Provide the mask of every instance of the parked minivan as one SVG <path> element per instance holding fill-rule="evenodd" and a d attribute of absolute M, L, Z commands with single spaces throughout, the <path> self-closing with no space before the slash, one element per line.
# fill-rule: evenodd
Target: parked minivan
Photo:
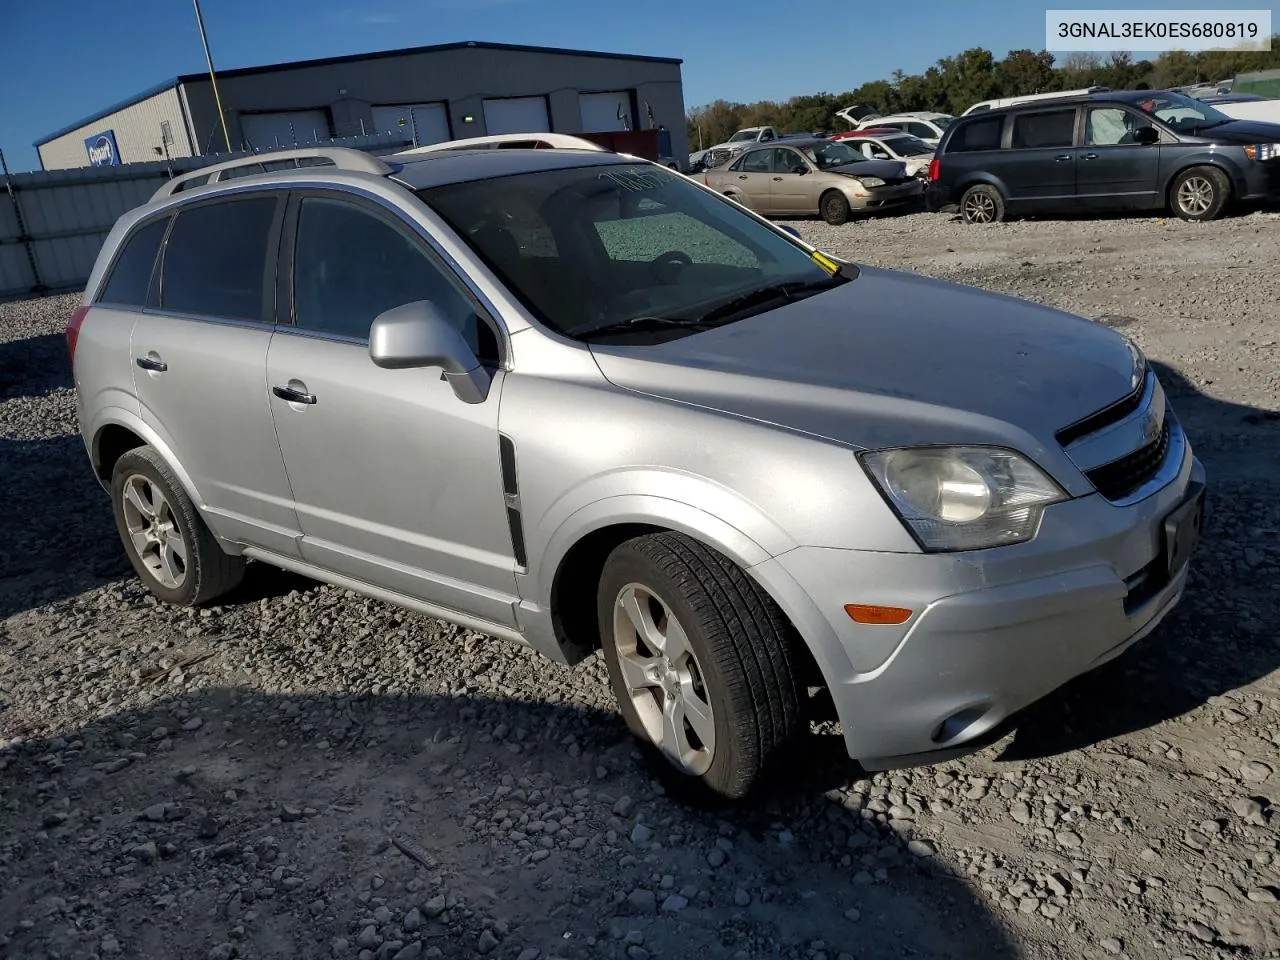
<path fill-rule="evenodd" d="M 958 209 L 966 223 L 991 223 L 1012 215 L 1114 209 L 1169 209 L 1180 218 L 1195 221 L 1217 219 L 1234 203 L 1280 198 L 1280 125 L 1232 119 L 1200 101 L 1170 91 L 1130 91 L 1100 93 L 983 112 L 960 118 L 948 129 L 931 166 L 926 200 L 930 210 Z"/>

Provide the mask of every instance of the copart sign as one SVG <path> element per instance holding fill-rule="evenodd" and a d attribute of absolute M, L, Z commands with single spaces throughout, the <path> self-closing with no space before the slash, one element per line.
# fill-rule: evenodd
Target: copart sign
<path fill-rule="evenodd" d="M 91 166 L 104 166 L 117 165 L 121 163 L 118 149 L 113 129 L 92 135 L 84 140 Z"/>

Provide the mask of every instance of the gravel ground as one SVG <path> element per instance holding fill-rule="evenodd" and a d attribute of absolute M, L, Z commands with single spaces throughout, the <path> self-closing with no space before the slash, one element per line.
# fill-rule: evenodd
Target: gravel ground
<path fill-rule="evenodd" d="M 1034 707 L 1002 742 L 957 763 L 866 777 L 819 738 L 803 767 L 749 807 L 728 812 L 695 809 L 666 796 L 621 729 L 598 658 L 570 671 L 496 640 L 257 566 L 225 605 L 196 613 L 157 605 L 132 579 L 76 432 L 61 331 L 74 297 L 0 305 L 0 832 L 0 956 L 28 958 L 471 958 L 707 958 L 1280 957 L 1280 853 L 1273 802 L 1280 793 L 1280 703 L 1276 581 L 1280 559 L 1280 316 L 1274 267 L 1280 220 L 1266 213 L 1201 225 L 1145 218 L 964 227 L 941 215 L 920 214 L 835 226 L 797 222 L 805 236 L 831 252 L 1016 294 L 1122 325 L 1155 359 L 1212 480 L 1211 514 L 1185 603 L 1148 642 Z"/>

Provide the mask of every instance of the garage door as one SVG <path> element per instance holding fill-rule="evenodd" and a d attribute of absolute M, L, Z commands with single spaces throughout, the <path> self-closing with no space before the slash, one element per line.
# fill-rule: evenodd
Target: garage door
<path fill-rule="evenodd" d="M 627 130 L 631 111 L 631 95 L 626 91 L 580 94 L 579 98 L 583 132 L 606 132 Z"/>
<path fill-rule="evenodd" d="M 375 105 L 371 108 L 375 133 L 401 133 L 408 140 L 412 140 L 416 129 L 417 145 L 422 146 L 443 142 L 451 139 L 446 108 L 443 103 Z"/>
<path fill-rule="evenodd" d="M 328 140 L 331 136 L 327 110 L 305 110 L 300 111 L 242 114 L 240 118 L 242 137 L 252 148 L 288 148 L 296 144 L 313 143 L 319 140 Z"/>
<path fill-rule="evenodd" d="M 490 135 L 531 132 L 551 132 L 547 109 L 547 103 L 545 97 L 526 97 L 522 98 L 487 99 L 483 101 L 486 133 Z"/>

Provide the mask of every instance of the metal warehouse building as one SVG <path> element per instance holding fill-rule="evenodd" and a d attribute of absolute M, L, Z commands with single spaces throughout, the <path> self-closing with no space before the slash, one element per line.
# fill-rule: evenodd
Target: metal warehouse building
<path fill-rule="evenodd" d="M 216 75 L 231 144 L 225 142 L 209 75 L 182 75 L 53 133 L 36 143 L 43 169 L 55 169 L 147 161 L 247 149 L 269 149 L 337 138 L 393 134 L 418 145 L 487 134 L 522 132 L 590 133 L 664 128 L 670 133 L 671 156 L 687 156 L 680 59 L 478 42 L 455 43 L 223 71 Z"/>

